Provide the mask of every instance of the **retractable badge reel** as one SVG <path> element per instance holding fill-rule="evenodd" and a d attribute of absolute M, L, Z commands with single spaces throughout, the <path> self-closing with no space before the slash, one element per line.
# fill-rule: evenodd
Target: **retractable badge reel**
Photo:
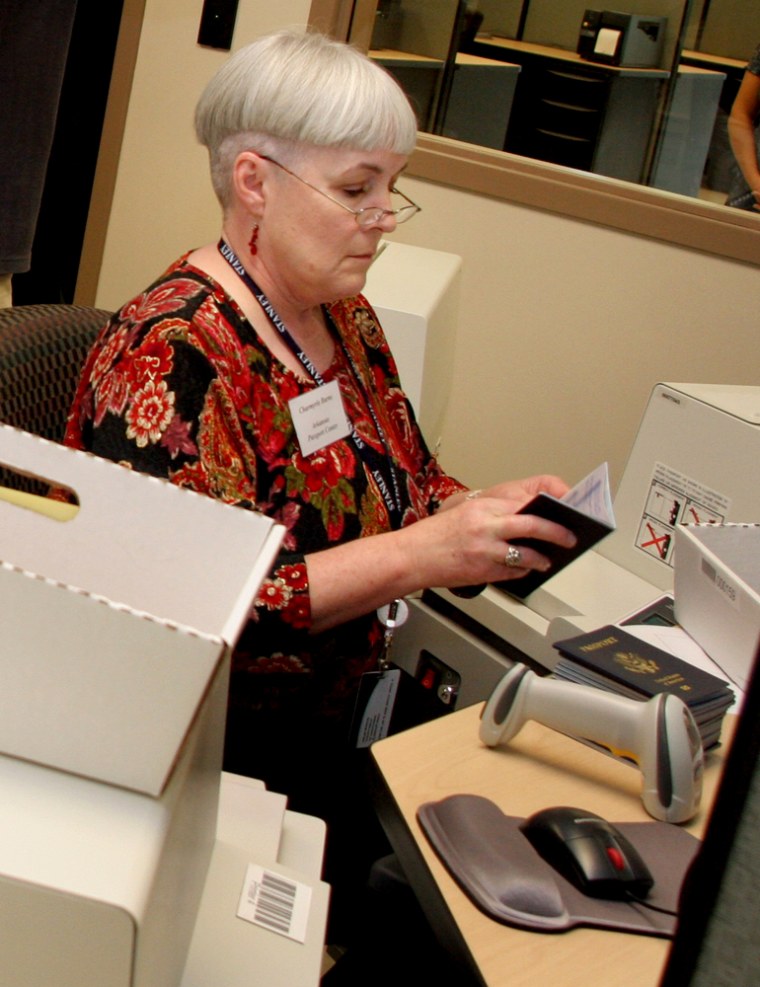
<path fill-rule="evenodd" d="M 384 640 L 376 671 L 368 672 L 362 677 L 357 704 L 357 713 L 361 711 L 356 741 L 356 747 L 366 747 L 388 735 L 390 724 L 401 676 L 401 669 L 390 667 L 390 657 L 395 630 L 405 622 L 409 613 L 408 604 L 402 599 L 397 599 L 377 610 L 378 619 L 384 630 Z"/>
<path fill-rule="evenodd" d="M 395 599 L 391 603 L 378 608 L 377 612 L 378 620 L 384 628 L 384 636 L 383 649 L 379 661 L 379 669 L 382 673 L 387 670 L 390 663 L 390 654 L 394 635 L 396 628 L 403 625 L 407 620 L 409 613 L 408 605 L 404 599 Z"/>

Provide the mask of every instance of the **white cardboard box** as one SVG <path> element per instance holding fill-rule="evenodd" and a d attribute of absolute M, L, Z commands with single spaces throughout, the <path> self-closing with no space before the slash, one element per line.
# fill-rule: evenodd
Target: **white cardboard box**
<path fill-rule="evenodd" d="M 156 796 L 165 787 L 184 737 L 227 647 L 237 641 L 260 583 L 279 545 L 282 530 L 266 517 L 237 508 L 5 426 L 0 426 L 0 462 L 74 489 L 81 505 L 73 518 L 63 522 L 0 499 L 0 752 Z"/>
<path fill-rule="evenodd" d="M 259 585 L 281 542 L 282 529 L 270 520 L 0 424 L 0 463 L 74 489 L 80 503 L 77 511 L 30 498 L 0 497 L 0 792 L 0 982 L 17 987 L 51 983 L 61 987 L 166 987 L 179 984 L 215 840 L 230 651 L 243 627 Z"/>
<path fill-rule="evenodd" d="M 735 684 L 742 690 L 746 689 L 760 639 L 760 524 L 725 523 L 682 526 L 676 528 L 675 545 L 674 590 L 675 614 L 678 622 Z"/>
<path fill-rule="evenodd" d="M 4 807 L 0 817 L 0 983 L 5 987 L 177 987 L 181 982 L 214 847 L 228 676 L 224 662 L 215 676 L 209 694 L 186 739 L 171 778 L 158 798 L 10 757 L 0 756 L 0 789 Z"/>

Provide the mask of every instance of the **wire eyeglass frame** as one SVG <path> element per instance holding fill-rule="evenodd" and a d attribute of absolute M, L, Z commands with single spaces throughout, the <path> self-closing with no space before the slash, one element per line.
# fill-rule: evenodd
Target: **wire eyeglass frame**
<path fill-rule="evenodd" d="M 259 157 L 271 163 L 301 183 L 329 200 L 354 216 L 357 223 L 361 229 L 367 229 L 377 224 L 386 216 L 393 216 L 397 225 L 406 222 L 421 211 L 421 207 L 397 188 L 391 187 L 391 193 L 400 196 L 407 203 L 398 209 L 392 210 L 372 206 L 354 209 L 303 178 L 273 158 L 259 153 Z"/>

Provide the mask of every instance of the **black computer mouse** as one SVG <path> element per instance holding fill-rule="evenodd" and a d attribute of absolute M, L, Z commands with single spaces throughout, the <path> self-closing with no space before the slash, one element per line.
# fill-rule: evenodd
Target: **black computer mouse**
<path fill-rule="evenodd" d="M 628 839 L 613 825 L 597 815 L 577 808 L 563 806 L 544 809 L 527 818 L 520 828 L 542 858 L 583 893 L 593 897 L 616 899 L 645 898 L 655 882 L 649 869 Z"/>

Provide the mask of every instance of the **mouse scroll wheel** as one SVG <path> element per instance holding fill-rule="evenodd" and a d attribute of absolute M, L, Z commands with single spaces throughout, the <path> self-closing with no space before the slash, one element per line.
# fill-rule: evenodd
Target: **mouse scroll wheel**
<path fill-rule="evenodd" d="M 615 870 L 622 872 L 625 868 L 625 861 L 621 852 L 616 847 L 607 847 L 606 852 L 607 856 Z"/>

